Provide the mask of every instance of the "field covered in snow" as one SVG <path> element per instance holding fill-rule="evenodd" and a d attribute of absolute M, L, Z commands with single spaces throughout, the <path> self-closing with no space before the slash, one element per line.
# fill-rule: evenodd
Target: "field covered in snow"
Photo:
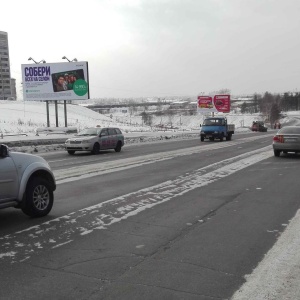
<path fill-rule="evenodd" d="M 141 115 L 141 111 L 131 115 L 126 107 L 122 108 L 115 112 L 104 115 L 89 109 L 83 106 L 74 104 L 67 104 L 67 113 L 68 127 L 76 127 L 78 131 L 88 127 L 99 126 L 104 127 L 117 126 L 125 133 L 143 132 L 154 133 L 158 131 L 157 125 L 161 124 L 167 126 L 172 125 L 173 129 L 168 131 L 177 132 L 199 130 L 199 126 L 203 121 L 204 115 L 187 115 L 157 116 L 153 115 L 152 123 L 152 127 L 144 125 Z M 46 127 L 47 121 L 46 104 L 43 102 L 4 101 L 0 101 L 0 135 L 19 134 L 25 133 L 31 135 L 35 135 L 37 128 Z M 247 114 L 229 113 L 224 115 L 227 117 L 229 123 L 235 124 L 236 132 L 245 131 L 249 131 L 249 128 L 254 120 L 261 120 L 264 118 L 259 114 Z M 296 125 L 300 124 L 300 111 L 285 113 L 285 117 L 281 121 L 282 124 Z M 64 108 L 63 104 L 58 104 L 58 124 L 60 128 L 65 126 Z M 50 127 L 56 127 L 55 107 L 53 103 L 49 103 Z"/>
<path fill-rule="evenodd" d="M 108 115 L 103 115 L 82 106 L 74 104 L 67 104 L 67 114 L 68 126 L 75 126 L 79 131 L 84 128 L 99 125 L 102 127 L 117 126 L 126 132 L 132 132 L 155 131 L 155 125 L 161 124 L 166 125 L 171 124 L 179 130 L 192 130 L 199 129 L 199 124 L 203 122 L 204 115 L 198 115 L 193 116 L 181 115 L 165 116 L 159 117 L 153 116 L 152 125 L 151 127 L 143 124 L 142 118 L 138 113 L 130 115 L 129 113 L 115 112 Z M 17 133 L 34 133 L 38 127 L 47 127 L 47 121 L 46 104 L 43 102 L 0 101 L 0 134 Z M 260 120 L 261 116 L 257 114 L 256 115 L 236 114 L 226 114 L 229 122 L 235 124 L 237 129 L 250 126 L 253 120 Z M 59 127 L 65 127 L 64 108 L 63 104 L 58 104 L 58 123 Z M 55 108 L 53 103 L 49 104 L 50 126 L 56 127 Z"/>

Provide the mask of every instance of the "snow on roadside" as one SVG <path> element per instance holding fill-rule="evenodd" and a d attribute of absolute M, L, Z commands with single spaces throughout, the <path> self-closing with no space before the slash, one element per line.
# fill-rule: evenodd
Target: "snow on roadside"
<path fill-rule="evenodd" d="M 50 138 L 44 138 L 40 136 L 40 138 L 35 137 L 35 138 L 31 140 L 30 137 L 22 141 L 11 138 L 9 142 L 2 141 L 3 144 L 7 144 L 11 151 L 36 154 L 39 153 L 43 153 L 55 151 L 64 151 L 64 144 L 65 140 L 71 136 L 60 137 Z M 200 132 L 194 131 L 190 132 L 168 132 L 138 133 L 129 135 L 129 136 L 125 134 L 125 146 L 132 144 L 143 144 L 156 142 L 160 142 L 172 140 L 177 139 L 175 140 L 183 139 L 198 138 Z"/>
<path fill-rule="evenodd" d="M 300 229 L 300 211 L 299 209 L 295 216 L 275 244 L 265 256 L 263 260 L 258 265 L 251 275 L 246 275 L 246 283 L 233 295 L 232 300 L 264 300 L 262 299 L 275 300 L 279 299 L 292 300 L 299 299 L 300 291 L 300 279 L 299 275 L 300 261 L 300 253 L 299 249 L 300 241 L 300 237 L 299 233 Z"/>

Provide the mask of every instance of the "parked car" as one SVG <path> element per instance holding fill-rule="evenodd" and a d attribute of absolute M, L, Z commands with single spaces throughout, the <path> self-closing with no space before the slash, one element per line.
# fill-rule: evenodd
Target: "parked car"
<path fill-rule="evenodd" d="M 276 157 L 280 156 L 281 152 L 285 153 L 292 152 L 296 153 L 300 152 L 300 126 L 286 126 L 282 128 L 281 128 L 273 138 L 273 146 L 274 154 Z"/>
<path fill-rule="evenodd" d="M 38 156 L 30 154 L 14 152 L 9 151 L 9 149 L 6 145 L 0 144 L 0 208 L 5 208 L 10 207 L 21 208 L 24 213 L 32 217 L 41 217 L 47 215 L 51 210 L 53 205 L 54 197 L 53 193 L 56 188 L 56 181 L 48 163 L 42 158 Z"/>
<path fill-rule="evenodd" d="M 253 121 L 251 128 L 252 131 L 263 132 L 267 132 L 267 127 L 265 126 L 263 121 Z"/>
<path fill-rule="evenodd" d="M 98 154 L 102 150 L 113 149 L 119 153 L 124 145 L 124 136 L 119 128 L 107 128 L 93 127 L 91 128 L 87 128 L 83 130 L 76 135 L 72 138 L 67 139 L 65 143 L 65 148 L 68 153 L 72 155 L 77 151 L 89 151 L 93 154 Z"/>

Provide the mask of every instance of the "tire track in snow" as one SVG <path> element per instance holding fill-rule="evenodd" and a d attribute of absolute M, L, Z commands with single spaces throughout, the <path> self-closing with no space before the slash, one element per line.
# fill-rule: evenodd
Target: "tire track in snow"
<path fill-rule="evenodd" d="M 87 165 L 73 167 L 66 169 L 53 171 L 58 185 L 63 183 L 70 182 L 108 173 L 125 170 L 130 168 L 139 167 L 141 166 L 175 158 L 181 156 L 186 156 L 191 155 L 205 151 L 209 151 L 229 147 L 240 145 L 240 144 L 257 140 L 263 138 L 270 137 L 270 135 L 261 135 L 244 138 L 236 141 L 225 142 L 209 143 L 200 147 L 199 146 L 157 153 L 122 159 L 115 161 L 111 161 L 95 163 Z"/>

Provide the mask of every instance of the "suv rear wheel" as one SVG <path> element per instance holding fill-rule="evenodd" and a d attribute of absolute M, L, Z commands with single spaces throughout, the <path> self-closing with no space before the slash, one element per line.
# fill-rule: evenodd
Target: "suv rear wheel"
<path fill-rule="evenodd" d="M 22 211 L 26 214 L 31 217 L 42 217 L 46 215 L 51 211 L 53 204 L 54 197 L 53 196 L 53 191 L 49 183 L 45 179 L 34 177 L 28 182 L 25 194 L 25 197 L 22 204 Z"/>
<path fill-rule="evenodd" d="M 115 152 L 120 152 L 122 147 L 122 145 L 120 141 L 116 144 L 118 145 L 115 147 Z"/>

